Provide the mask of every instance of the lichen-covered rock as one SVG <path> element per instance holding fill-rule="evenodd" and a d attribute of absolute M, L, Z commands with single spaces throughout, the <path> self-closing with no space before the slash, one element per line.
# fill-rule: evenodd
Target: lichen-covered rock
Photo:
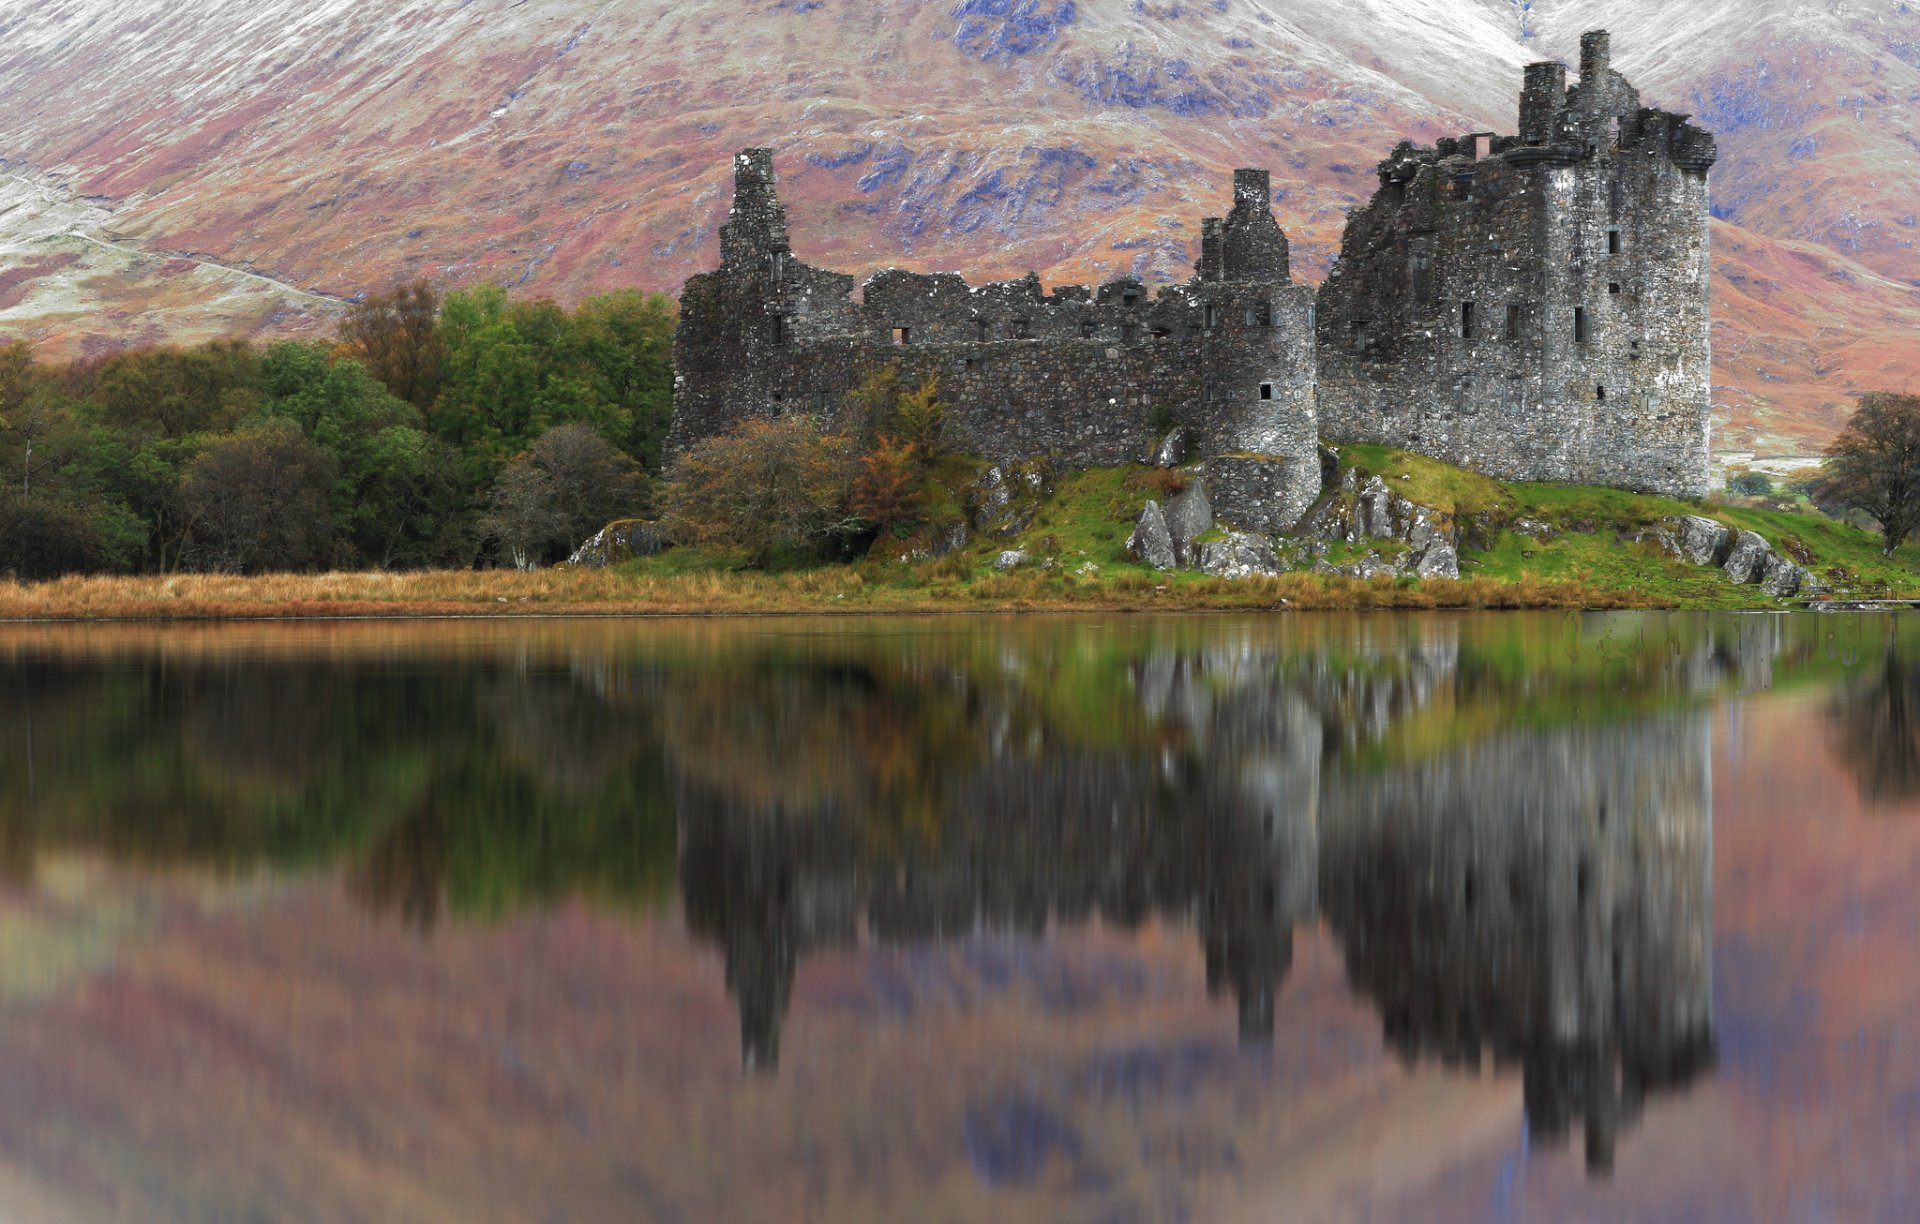
<path fill-rule="evenodd" d="M 996 538 L 1010 538 L 1027 530 L 1037 518 L 1040 507 L 1035 502 L 1022 500 L 1007 508 L 985 533 Z"/>
<path fill-rule="evenodd" d="M 977 530 L 986 531 L 998 518 L 1011 502 L 1013 490 L 1001 465 L 992 465 L 983 472 L 969 489 L 967 495 L 967 507 L 974 526 Z"/>
<path fill-rule="evenodd" d="M 1673 554 L 1695 565 L 1722 565 L 1727 561 L 1731 546 L 1731 534 L 1727 528 L 1709 519 L 1690 515 L 1672 517 L 1662 520 L 1674 542 Z"/>
<path fill-rule="evenodd" d="M 1276 575 L 1283 572 L 1283 566 L 1270 540 L 1262 536 L 1244 532 L 1230 532 L 1222 538 L 1205 542 L 1199 547 L 1197 565 L 1201 571 L 1212 576 L 1230 579 Z"/>
<path fill-rule="evenodd" d="M 1129 557 L 1159 570 L 1172 570 L 1178 565 L 1174 542 L 1165 517 L 1158 502 L 1149 501 L 1141 513 L 1128 543 Z"/>
<path fill-rule="evenodd" d="M 1725 571 L 1735 583 L 1748 584 L 1758 581 L 1763 574 L 1768 558 L 1772 556 L 1772 551 L 1764 539 L 1755 532 L 1742 530 L 1737 536 L 1724 564 Z"/>
<path fill-rule="evenodd" d="M 654 556 L 672 546 L 660 524 L 647 520 L 620 520 L 608 524 L 582 544 L 567 560 L 566 565 L 584 568 L 604 568 L 637 558 Z"/>
<path fill-rule="evenodd" d="M 1193 431 L 1187 427 L 1181 426 L 1174 429 L 1149 450 L 1147 461 L 1150 465 L 1165 469 L 1176 468 L 1186 463 L 1191 455 L 1194 438 Z"/>
<path fill-rule="evenodd" d="M 1801 592 L 1806 572 L 1792 561 L 1777 554 L 1769 554 L 1764 563 L 1759 583 L 1765 593 L 1775 598 L 1789 598 Z"/>
<path fill-rule="evenodd" d="M 1364 534 L 1379 539 L 1394 538 L 1392 507 L 1394 495 L 1388 490 L 1381 476 L 1373 475 L 1360 490 L 1358 508 L 1355 516 L 1357 525 Z"/>
<path fill-rule="evenodd" d="M 1192 564 L 1194 559 L 1192 548 L 1194 539 L 1214 528 L 1214 516 L 1204 478 L 1195 478 L 1189 482 L 1183 491 L 1170 499 L 1164 510 L 1167 525 L 1173 540 L 1176 556 L 1181 564 Z"/>
<path fill-rule="evenodd" d="M 1000 553 L 991 564 L 994 570 L 1003 572 L 1014 568 L 1026 562 L 1029 554 L 1023 550 L 1008 550 Z"/>
<path fill-rule="evenodd" d="M 903 562 L 923 562 L 947 556 L 964 548 L 969 538 L 968 526 L 963 520 L 928 526 L 915 533 L 906 543 L 906 547 L 899 553 L 898 559 Z"/>
<path fill-rule="evenodd" d="M 1414 572 L 1421 578 L 1459 579 L 1458 552 L 1452 544 L 1442 539 L 1435 539 L 1413 559 Z"/>

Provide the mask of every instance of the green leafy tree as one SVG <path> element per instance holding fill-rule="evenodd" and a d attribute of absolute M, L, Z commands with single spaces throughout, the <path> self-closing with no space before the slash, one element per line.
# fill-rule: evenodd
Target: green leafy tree
<path fill-rule="evenodd" d="M 465 535 L 454 522 L 467 500 L 448 450 L 425 432 L 418 410 L 393 395 L 355 360 L 334 357 L 323 345 L 285 342 L 271 346 L 262 357 L 263 418 L 289 420 L 333 459 L 336 476 L 330 496 L 331 517 L 343 548 L 342 562 L 388 568 L 398 564 L 448 563 L 471 556 Z"/>
<path fill-rule="evenodd" d="M 1862 396 L 1857 411 L 1826 452 L 1826 479 L 1820 490 L 1820 501 L 1861 510 L 1881 524 L 1884 555 L 1891 556 L 1920 524 L 1920 396 L 1875 391 Z"/>
<path fill-rule="evenodd" d="M 277 420 L 216 440 L 192 461 L 181 486 L 181 496 L 191 523 L 187 555 L 200 568 L 239 573 L 310 570 L 326 564 L 332 555 L 334 536 L 328 501 L 337 475 L 334 460 L 289 420 Z"/>
<path fill-rule="evenodd" d="M 148 348 L 110 357 L 86 378 L 104 421 L 113 427 L 145 435 L 178 438 L 195 433 L 229 431 L 258 409 L 260 402 L 259 355 L 246 340 L 228 340 L 191 348 Z"/>
<path fill-rule="evenodd" d="M 673 386 L 672 341 L 678 312 L 672 299 L 664 295 L 627 290 L 585 299 L 574 312 L 574 326 L 579 355 L 588 370 L 594 394 L 629 421 L 623 448 L 653 474 L 660 471 L 663 443 L 670 424 Z"/>

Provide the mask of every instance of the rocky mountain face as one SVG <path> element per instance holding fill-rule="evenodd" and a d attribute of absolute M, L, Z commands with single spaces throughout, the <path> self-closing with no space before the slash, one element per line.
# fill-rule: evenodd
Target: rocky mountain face
<path fill-rule="evenodd" d="M 1920 162 L 1908 127 L 1920 89 L 1920 16 L 1899 0 L 1709 0 L 1681 8 L 1645 0 L 793 0 L 614 3 L 596 0 L 44 0 L 0 10 L 0 329 L 58 353 L 243 331 L 323 334 L 341 299 L 418 274 L 452 285 L 492 282 L 567 299 L 631 284 L 670 292 L 713 260 L 736 148 L 773 145 L 799 253 L 811 262 L 863 274 L 885 265 L 1088 281 L 1131 270 L 1153 280 L 1185 279 L 1199 239 L 1192 217 L 1226 208 L 1232 167 L 1269 166 L 1298 274 L 1317 283 L 1337 251 L 1345 212 L 1372 193 L 1374 165 L 1397 140 L 1512 127 L 1523 63 L 1576 56 L 1581 29 L 1611 27 L 1617 63 L 1654 103 L 1693 113 L 1721 137 L 1715 172 L 1718 447 L 1804 454 L 1830 437 L 1854 391 L 1909 385 L 1920 367 L 1910 336 L 1920 324 Z"/>

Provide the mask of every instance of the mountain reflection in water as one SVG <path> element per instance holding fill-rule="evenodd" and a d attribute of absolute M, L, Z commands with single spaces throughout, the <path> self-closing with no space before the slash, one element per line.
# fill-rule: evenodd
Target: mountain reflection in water
<path fill-rule="evenodd" d="M 416 929 L 492 918 L 574 897 L 639 913 L 677 894 L 688 930 L 722 955 L 747 1068 L 775 1076 L 796 971 L 809 954 L 876 944 L 923 945 L 992 930 L 1041 936 L 1070 923 L 1191 925 L 1211 990 L 1234 1000 L 1242 1043 L 1272 1042 L 1298 933 L 1323 923 L 1393 1050 L 1409 1063 L 1519 1067 L 1530 1131 L 1551 1140 L 1581 1129 L 1589 1169 L 1604 1171 L 1649 1094 L 1693 1085 L 1714 1066 L 1712 716 L 1726 697 L 1800 683 L 1822 687 L 1834 752 L 1869 795 L 1894 803 L 1920 790 L 1920 648 L 1893 617 L 1626 616 L 1063 621 L 1036 624 L 553 626 L 386 639 L 367 633 L 17 631 L 0 637 L 0 872 L 29 886 L 50 850 L 93 852 L 130 864 L 342 873 L 361 906 Z"/>

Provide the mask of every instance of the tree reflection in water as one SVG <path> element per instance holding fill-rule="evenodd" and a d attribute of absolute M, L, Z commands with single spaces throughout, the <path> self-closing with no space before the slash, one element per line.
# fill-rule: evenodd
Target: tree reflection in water
<path fill-rule="evenodd" d="M 1211 990 L 1234 997 L 1243 1041 L 1271 1041 L 1297 926 L 1323 919 L 1343 950 L 1352 986 L 1380 1012 L 1388 1046 L 1410 1061 L 1518 1065 L 1534 1132 L 1555 1139 L 1581 1123 L 1591 1168 L 1602 1169 L 1648 1093 L 1685 1085 L 1712 1065 L 1710 698 L 1830 675 L 1846 682 L 1834 706 L 1837 749 L 1878 796 L 1914 793 L 1916 651 L 1892 629 L 1866 678 L 1824 649 L 1832 619 L 1623 617 L 1212 621 L 785 635 L 685 627 L 522 649 L 287 652 L 44 649 L 0 639 L 0 865 L 24 882 L 44 847 L 91 849 L 136 862 L 343 871 L 354 896 L 420 930 L 574 896 L 628 908 L 663 905 L 677 884 L 690 930 L 722 950 L 747 1066 L 772 1073 L 796 967 L 823 947 L 947 940 L 983 929 L 1041 934 L 1050 923 L 1192 923 Z"/>
<path fill-rule="evenodd" d="M 1832 717 L 1836 755 L 1855 776 L 1862 794 L 1874 804 L 1904 805 L 1920 799 L 1920 661 L 1902 653 L 1890 639 L 1866 675 L 1841 686 L 1833 700 Z"/>

